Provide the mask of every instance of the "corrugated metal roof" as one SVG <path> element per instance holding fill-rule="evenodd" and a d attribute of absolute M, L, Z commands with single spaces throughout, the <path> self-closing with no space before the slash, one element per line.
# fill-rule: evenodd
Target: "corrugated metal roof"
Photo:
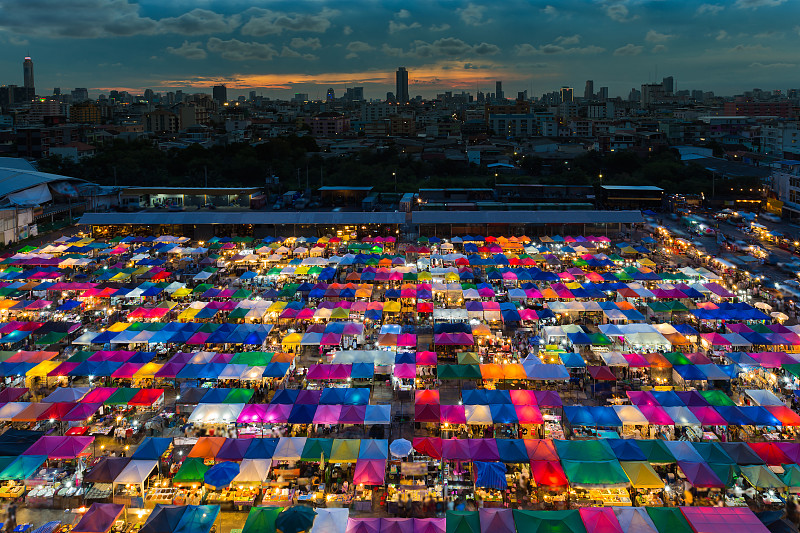
<path fill-rule="evenodd" d="M 65 176 L 14 168 L 3 167 L 0 161 L 0 198 L 10 194 L 31 188 L 42 184 L 60 181 L 85 181 L 79 179 Z"/>
<path fill-rule="evenodd" d="M 315 224 L 319 225 L 330 224 L 405 224 L 405 213 L 393 212 L 268 212 L 261 211 L 215 212 L 182 211 L 184 212 L 148 212 L 126 213 L 85 213 L 79 223 L 90 225 L 116 224 L 127 225 L 184 224 L 198 225 L 209 224 Z"/>
<path fill-rule="evenodd" d="M 541 211 L 412 211 L 412 224 L 461 224 L 465 223 L 478 224 L 580 224 L 626 223 L 643 223 L 643 216 L 639 210 L 611 211 L 585 210 L 568 211 L 564 210 L 545 210 Z"/>

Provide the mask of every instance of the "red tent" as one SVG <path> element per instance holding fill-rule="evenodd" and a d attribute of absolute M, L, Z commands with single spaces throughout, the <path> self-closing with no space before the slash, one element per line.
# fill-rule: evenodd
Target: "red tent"
<path fill-rule="evenodd" d="M 558 461 L 531 461 L 531 470 L 533 478 L 537 485 L 545 487 L 564 487 L 568 486 L 568 481 L 561 465 Z"/>

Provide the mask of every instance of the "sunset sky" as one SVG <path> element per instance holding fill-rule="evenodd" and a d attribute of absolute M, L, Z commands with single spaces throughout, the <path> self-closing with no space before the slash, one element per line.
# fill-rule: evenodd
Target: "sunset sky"
<path fill-rule="evenodd" d="M 582 95 L 585 79 L 594 79 L 595 90 L 608 85 L 611 96 L 626 96 L 631 87 L 672 74 L 679 89 L 703 89 L 731 95 L 754 88 L 786 90 L 800 85 L 797 76 L 800 39 L 800 2 L 780 0 L 658 1 L 629 0 L 525 2 L 512 0 L 501 2 L 390 2 L 355 0 L 351 2 L 305 1 L 174 0 L 169 2 L 121 0 L 0 0 L 0 84 L 22 84 L 22 59 L 28 54 L 34 58 L 37 93 L 47 95 L 54 88 L 89 87 L 92 95 L 117 87 L 140 93 L 143 89 L 207 91 L 213 83 L 227 83 L 231 97 L 253 89 L 266 96 L 282 99 L 300 91 L 321 99 L 330 86 L 340 95 L 347 86 L 364 85 L 366 98 L 381 98 L 394 89 L 394 70 L 401 65 L 409 69 L 410 95 L 432 96 L 444 90 L 494 91 L 494 80 L 503 80 L 507 97 L 523 89 L 536 96 L 564 85 L 575 87 L 575 95 Z"/>

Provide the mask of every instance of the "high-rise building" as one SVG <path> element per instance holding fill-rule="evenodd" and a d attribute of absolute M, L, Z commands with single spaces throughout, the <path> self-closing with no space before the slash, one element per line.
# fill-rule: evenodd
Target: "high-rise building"
<path fill-rule="evenodd" d="M 25 100 L 31 100 L 35 95 L 34 75 L 33 64 L 31 57 L 25 57 L 23 63 L 23 74 L 24 78 L 23 87 L 25 95 L 24 96 Z"/>
<path fill-rule="evenodd" d="M 589 100 L 593 99 L 595 95 L 594 94 L 594 89 L 593 80 L 587 80 L 585 86 L 584 95 L 584 99 Z"/>
<path fill-rule="evenodd" d="M 77 103 L 89 100 L 88 92 L 88 88 L 74 88 L 71 93 L 73 102 Z"/>
<path fill-rule="evenodd" d="M 224 85 L 214 85 L 212 91 L 212 99 L 217 102 L 218 105 L 222 105 L 228 101 L 227 94 L 227 87 Z"/>
<path fill-rule="evenodd" d="M 256 98 L 256 91 L 252 90 L 253 91 L 249 91 L 249 99 L 250 101 L 254 101 Z"/>
<path fill-rule="evenodd" d="M 666 96 L 672 96 L 674 93 L 674 77 L 670 76 L 663 78 L 662 83 L 663 89 Z"/>
<path fill-rule="evenodd" d="M 404 104 L 409 101 L 408 82 L 408 72 L 405 67 L 399 67 L 396 72 L 396 88 L 395 95 L 398 103 Z"/>
<path fill-rule="evenodd" d="M 641 87 L 641 95 L 640 102 L 643 108 L 664 101 L 665 93 L 664 86 L 661 84 L 643 84 Z"/>
<path fill-rule="evenodd" d="M 331 87 L 332 88 L 328 88 L 326 95 L 326 101 L 329 102 L 333 102 L 335 99 L 335 93 L 333 88 Z"/>
<path fill-rule="evenodd" d="M 573 88 L 569 87 L 561 87 L 560 91 L 561 101 L 562 103 L 573 102 Z"/>
<path fill-rule="evenodd" d="M 597 96 L 600 101 L 604 101 L 608 100 L 608 87 L 600 87 L 599 91 Z"/>
<path fill-rule="evenodd" d="M 496 85 L 495 98 L 497 100 L 503 100 L 504 98 L 504 93 L 502 87 L 502 81 L 496 81 Z"/>

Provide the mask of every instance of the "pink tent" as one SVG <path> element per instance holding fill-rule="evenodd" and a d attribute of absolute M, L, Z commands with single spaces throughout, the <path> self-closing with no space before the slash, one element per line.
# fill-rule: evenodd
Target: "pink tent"
<path fill-rule="evenodd" d="M 266 423 L 286 423 L 292 408 L 292 404 L 273 404 L 268 406 L 264 415 L 264 419 L 262 421 Z"/>
<path fill-rule="evenodd" d="M 320 364 L 313 364 L 308 367 L 307 375 L 307 379 L 312 380 L 326 380 L 330 379 L 330 365 Z"/>
<path fill-rule="evenodd" d="M 725 418 L 720 415 L 712 406 L 690 406 L 689 409 L 701 423 L 702 425 L 715 426 L 727 426 L 728 424 Z"/>
<path fill-rule="evenodd" d="M 579 508 L 580 516 L 584 523 L 587 533 L 624 533 L 615 514 L 610 507 L 594 508 L 589 507 Z"/>
<path fill-rule="evenodd" d="M 347 526 L 345 532 L 346 533 L 380 533 L 380 523 L 381 519 L 377 517 L 372 518 L 348 518 Z"/>
<path fill-rule="evenodd" d="M 680 507 L 681 511 L 695 533 L 713 533 L 723 531 L 730 533 L 768 533 L 768 529 L 748 507 Z"/>
<path fill-rule="evenodd" d="M 508 392 L 510 392 L 511 400 L 512 404 L 517 405 L 537 405 L 537 400 L 534 391 L 528 390 L 512 390 Z"/>
<path fill-rule="evenodd" d="M 394 365 L 394 370 L 393 375 L 398 378 L 412 379 L 416 378 L 416 364 L 403 363 Z"/>
<path fill-rule="evenodd" d="M 413 533 L 444 533 L 446 530 L 446 518 L 414 518 L 414 528 Z"/>
<path fill-rule="evenodd" d="M 385 474 L 386 460 L 377 460 L 357 459 L 353 480 L 355 484 L 372 485 L 383 485 L 385 481 Z"/>
<path fill-rule="evenodd" d="M 98 387 L 88 392 L 80 401 L 83 403 L 103 403 L 109 398 L 117 391 L 117 387 Z"/>
<path fill-rule="evenodd" d="M 440 408 L 441 423 L 456 424 L 466 424 L 466 420 L 465 409 L 463 405 L 442 405 Z"/>
<path fill-rule="evenodd" d="M 719 333 L 708 333 L 704 334 L 701 334 L 701 337 L 706 340 L 710 344 L 716 346 L 730 346 L 731 342 L 729 341 Z"/>
<path fill-rule="evenodd" d="M 641 355 L 637 353 L 623 353 L 622 355 L 624 359 L 628 362 L 629 367 L 636 368 L 634 367 L 647 368 L 651 366 L 649 362 Z"/>
<path fill-rule="evenodd" d="M 340 421 L 340 417 L 342 406 L 340 405 L 319 405 L 314 415 L 313 423 L 318 424 L 338 424 Z"/>
<path fill-rule="evenodd" d="M 515 405 L 515 410 L 520 424 L 543 424 L 543 418 L 541 412 L 536 406 L 530 405 Z"/>
<path fill-rule="evenodd" d="M 380 518 L 380 533 L 414 533 L 414 518 Z"/>
<path fill-rule="evenodd" d="M 237 423 L 260 423 L 264 421 L 266 417 L 267 407 L 269 406 L 262 404 L 247 404 L 241 412 L 237 420 Z"/>
<path fill-rule="evenodd" d="M 653 404 L 642 404 L 636 406 L 643 414 L 650 424 L 657 425 L 674 425 L 674 421 L 661 406 Z"/>
<path fill-rule="evenodd" d="M 397 341 L 395 345 L 405 347 L 413 347 L 417 345 L 417 339 L 415 334 L 401 334 L 397 336 Z"/>

